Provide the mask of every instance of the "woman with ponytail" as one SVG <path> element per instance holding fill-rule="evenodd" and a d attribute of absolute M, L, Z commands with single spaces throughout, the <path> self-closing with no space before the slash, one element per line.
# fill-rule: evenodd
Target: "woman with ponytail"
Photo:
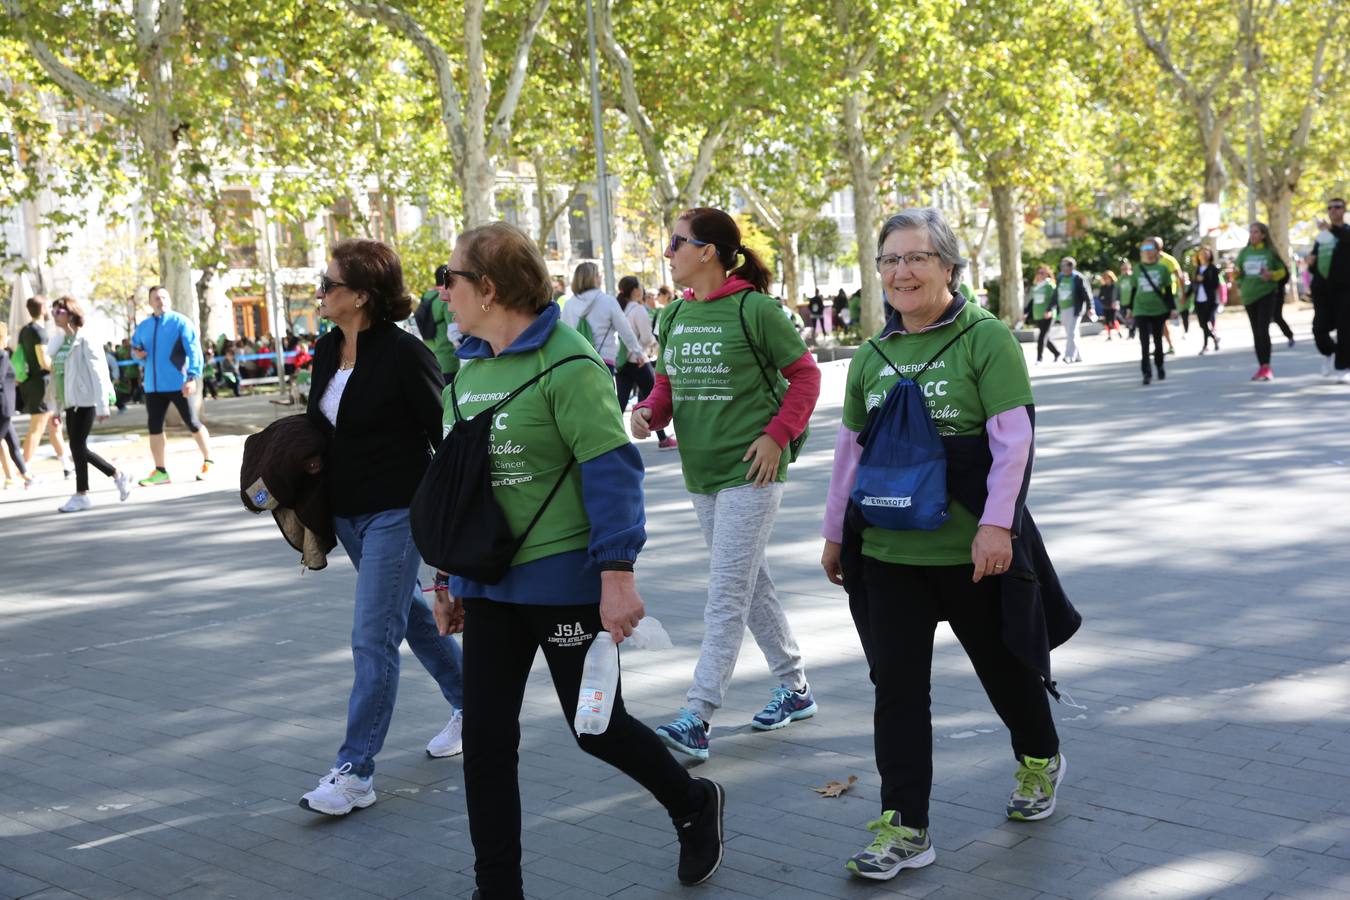
<path fill-rule="evenodd" d="M 771 275 L 755 253 L 742 245 L 740 230 L 730 214 L 715 208 L 694 208 L 680 215 L 665 253 L 674 280 L 686 288 L 685 296 L 664 309 L 660 321 L 661 350 L 654 390 L 631 414 L 631 432 L 640 439 L 675 419 L 684 478 L 709 549 L 710 564 L 704 638 L 686 704 L 675 720 L 656 731 L 671 748 L 706 760 L 712 714 L 721 706 L 748 626 L 780 685 L 751 725 L 760 730 L 776 729 L 816 713 L 799 650 L 767 568 L 766 547 L 782 496 L 790 455 L 784 450 L 805 431 L 819 393 L 820 374 L 801 337 L 767 291 Z"/>

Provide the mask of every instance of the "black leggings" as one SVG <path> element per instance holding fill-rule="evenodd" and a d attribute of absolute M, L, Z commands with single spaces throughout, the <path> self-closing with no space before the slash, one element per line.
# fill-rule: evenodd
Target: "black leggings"
<path fill-rule="evenodd" d="M 1270 297 L 1273 301 L 1272 306 L 1271 321 L 1278 327 L 1287 340 L 1291 340 L 1295 337 L 1291 328 L 1285 320 L 1283 316 L 1284 295 L 1282 291 L 1278 290 Z"/>
<path fill-rule="evenodd" d="M 1145 378 L 1152 377 L 1152 370 L 1150 366 L 1149 345 L 1151 339 L 1154 347 L 1153 361 L 1160 376 L 1164 370 L 1163 332 L 1167 317 L 1163 315 L 1134 315 L 1134 323 L 1137 328 L 1141 345 L 1141 369 Z"/>
<path fill-rule="evenodd" d="M 1202 349 L 1207 348 L 1212 340 L 1216 348 L 1220 345 L 1215 330 L 1215 323 L 1218 306 L 1216 301 L 1197 301 L 1195 305 L 1196 318 L 1203 333 L 1203 342 Z"/>
<path fill-rule="evenodd" d="M 1183 333 L 1188 334 L 1189 332 L 1190 318 L 1190 309 L 1183 308 L 1178 312 L 1183 326 Z"/>
<path fill-rule="evenodd" d="M 88 449 L 87 442 L 96 418 L 96 411 L 94 407 L 80 407 L 65 409 L 66 426 L 70 444 L 70 449 L 76 472 L 76 489 L 80 494 L 89 491 L 88 468 L 90 464 L 111 479 L 118 471 L 102 457 Z"/>
<path fill-rule="evenodd" d="M 1052 759 L 1059 751 L 1059 743 L 1046 692 L 1038 674 L 1013 657 L 1001 638 L 1001 577 L 992 575 L 972 584 L 973 565 L 917 566 L 886 563 L 863 556 L 861 573 L 866 600 L 850 598 L 851 612 L 868 657 L 875 686 L 874 745 L 881 786 L 881 809 L 899 811 L 904 826 L 927 829 L 932 777 L 931 675 L 934 632 L 937 622 L 947 620 L 971 662 L 993 707 L 1010 732 L 1013 754 Z"/>
<path fill-rule="evenodd" d="M 562 606 L 513 604 L 472 597 L 464 599 L 465 623 L 463 642 L 464 710 L 464 781 L 477 884 L 485 897 L 521 897 L 521 813 L 518 767 L 522 699 L 535 655 L 542 647 L 569 732 L 576 707 L 585 656 L 601 626 L 598 603 Z M 616 690 L 610 723 L 604 734 L 577 737 L 581 749 L 623 771 L 649 791 L 675 817 L 697 810 L 704 798 L 684 768 L 675 760 L 653 731 L 626 713 L 620 689 Z"/>
<path fill-rule="evenodd" d="M 27 470 L 20 447 L 16 431 L 10 416 L 0 416 L 0 439 L 9 450 L 10 455 L 16 464 L 21 475 L 27 475 Z M 5 452 L 1 448 L 0 453 Z"/>
<path fill-rule="evenodd" d="M 1037 337 L 1037 362 L 1042 361 L 1044 350 L 1047 345 L 1056 360 L 1060 357 L 1060 352 L 1055 346 L 1053 342 L 1048 340 L 1048 333 L 1053 323 L 1053 318 L 1043 318 L 1037 321 L 1038 334 Z"/>
<path fill-rule="evenodd" d="M 1269 366 L 1271 358 L 1271 343 L 1269 331 L 1277 304 L 1281 299 L 1277 293 L 1265 296 L 1245 306 L 1253 334 L 1256 355 L 1260 366 Z"/>
<path fill-rule="evenodd" d="M 632 392 L 636 389 L 639 403 L 645 400 L 655 385 L 655 371 L 648 361 L 640 365 L 629 362 L 616 370 L 616 385 L 618 400 L 621 412 L 625 409 Z M 664 429 L 659 429 L 656 433 L 659 440 L 665 440 L 667 436 Z"/>

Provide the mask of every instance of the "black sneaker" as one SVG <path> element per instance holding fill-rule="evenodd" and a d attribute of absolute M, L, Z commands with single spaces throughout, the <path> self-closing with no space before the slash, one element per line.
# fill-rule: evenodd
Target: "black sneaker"
<path fill-rule="evenodd" d="M 678 880 L 685 885 L 696 885 L 705 881 L 715 873 L 723 860 L 723 812 L 725 801 L 725 791 L 719 784 L 707 779 L 695 778 L 695 782 L 703 785 L 707 798 L 701 809 L 687 816 L 673 819 L 680 845 L 680 855 L 678 869 Z"/>

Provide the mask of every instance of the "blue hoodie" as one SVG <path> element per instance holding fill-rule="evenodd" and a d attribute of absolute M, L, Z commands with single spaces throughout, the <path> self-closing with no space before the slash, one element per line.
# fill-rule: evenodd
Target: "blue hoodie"
<path fill-rule="evenodd" d="M 202 353 L 196 328 L 188 318 L 179 313 L 167 310 L 161 315 L 153 315 L 138 324 L 131 339 L 132 348 L 146 351 L 147 355 L 141 362 L 144 373 L 144 389 L 147 393 L 180 392 L 186 381 L 194 380 L 200 376 L 203 364 Z"/>
<path fill-rule="evenodd" d="M 460 597 L 483 597 L 497 601 L 536 605 L 567 605 L 599 602 L 601 563 L 635 561 L 645 542 L 645 514 L 642 484 L 645 471 L 640 453 L 631 442 L 581 464 L 583 504 L 591 524 L 589 549 L 561 553 L 512 567 L 500 582 L 491 586 L 456 576 L 451 579 L 451 594 Z M 502 355 L 538 351 L 559 325 L 559 306 L 554 302 L 504 350 Z M 456 355 L 461 361 L 493 357 L 490 343 L 471 336 L 465 337 Z"/>

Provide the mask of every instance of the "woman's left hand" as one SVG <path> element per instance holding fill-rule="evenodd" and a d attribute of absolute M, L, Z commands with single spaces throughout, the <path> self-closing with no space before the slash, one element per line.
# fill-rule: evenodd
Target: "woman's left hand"
<path fill-rule="evenodd" d="M 1010 565 L 1012 556 L 1011 533 L 1009 529 L 993 525 L 980 525 L 972 545 L 972 560 L 974 568 L 972 581 L 978 583 L 983 577 L 1004 574 Z"/>
<path fill-rule="evenodd" d="M 762 433 L 750 446 L 743 457 L 743 462 L 752 461 L 745 480 L 753 482 L 756 487 L 763 487 L 773 482 L 776 477 L 783 450 L 771 436 Z"/>
<path fill-rule="evenodd" d="M 601 576 L 601 587 L 600 616 L 602 627 L 611 634 L 615 644 L 619 644 L 630 635 L 645 615 L 645 606 L 636 588 L 635 577 L 632 572 L 616 571 L 602 571 Z"/>

